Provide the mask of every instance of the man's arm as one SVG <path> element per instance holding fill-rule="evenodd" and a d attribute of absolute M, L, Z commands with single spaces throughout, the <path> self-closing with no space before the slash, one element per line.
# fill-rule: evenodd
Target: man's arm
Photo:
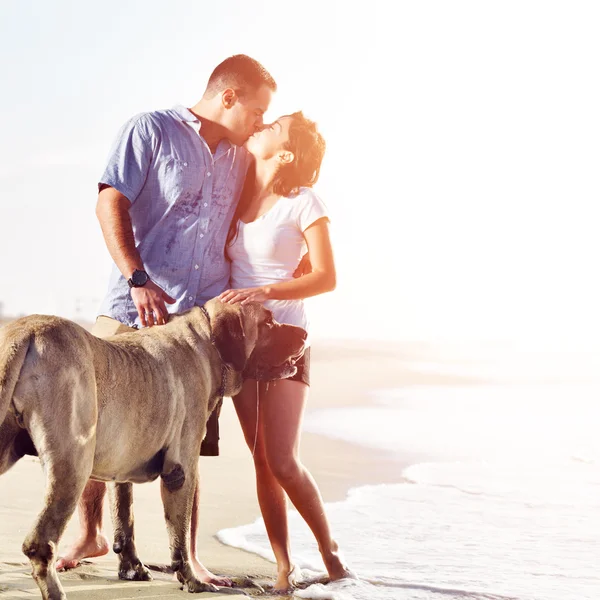
<path fill-rule="evenodd" d="M 143 264 L 135 246 L 132 224 L 129 212 L 132 203 L 122 194 L 112 187 L 104 185 L 99 193 L 96 208 L 96 215 L 99 221 L 107 248 L 113 260 L 124 277 L 128 280 L 135 269 L 143 270 Z"/>
<path fill-rule="evenodd" d="M 144 266 L 136 247 L 129 210 L 131 203 L 125 196 L 112 187 L 108 186 L 102 186 L 98 198 L 96 209 L 96 214 L 99 221 L 107 248 L 118 269 L 126 279 L 130 278 L 134 270 L 143 270 Z M 164 324 L 168 319 L 168 313 L 165 302 L 171 304 L 176 301 L 150 280 L 143 287 L 131 288 L 132 298 L 140 316 L 140 320 L 143 326 L 151 326 L 155 324 Z"/>

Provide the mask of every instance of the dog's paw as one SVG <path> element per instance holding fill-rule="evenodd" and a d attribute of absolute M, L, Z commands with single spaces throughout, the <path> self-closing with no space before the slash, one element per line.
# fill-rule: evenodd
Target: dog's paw
<path fill-rule="evenodd" d="M 137 581 L 152 581 L 152 576 L 149 570 L 139 560 L 136 564 L 131 563 L 128 565 L 121 565 L 118 575 L 120 580 Z"/>
<path fill-rule="evenodd" d="M 223 589 L 216 586 L 216 585 L 209 583 L 205 583 L 197 579 L 192 579 L 184 583 L 187 585 L 188 592 L 193 593 L 209 592 L 218 593 L 223 591 Z"/>

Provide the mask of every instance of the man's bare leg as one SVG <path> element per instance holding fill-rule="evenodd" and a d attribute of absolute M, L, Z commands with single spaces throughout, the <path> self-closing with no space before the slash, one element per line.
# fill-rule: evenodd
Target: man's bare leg
<path fill-rule="evenodd" d="M 78 504 L 80 524 L 80 537 L 62 558 L 57 559 L 56 570 L 70 569 L 78 566 L 83 559 L 106 555 L 109 550 L 109 543 L 107 539 L 102 533 L 102 517 L 103 503 L 106 491 L 106 483 L 89 480 L 83 492 Z"/>
<path fill-rule="evenodd" d="M 200 489 L 199 476 L 198 478 L 193 503 L 191 521 L 191 558 L 193 567 L 197 575 L 201 581 L 223 587 L 231 587 L 233 583 L 230 578 L 217 576 L 211 572 L 199 561 L 197 551 L 197 543 L 199 524 L 199 505 Z"/>

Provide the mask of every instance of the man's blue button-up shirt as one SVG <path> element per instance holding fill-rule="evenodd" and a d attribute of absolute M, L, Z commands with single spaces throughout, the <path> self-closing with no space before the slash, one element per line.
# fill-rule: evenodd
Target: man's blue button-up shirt
<path fill-rule="evenodd" d="M 239 197 L 249 163 L 249 155 L 244 149 L 222 139 L 213 155 L 202 137 L 199 120 L 186 108 L 179 106 L 172 109 L 139 114 L 123 125 L 115 142 L 100 182 L 116 189 L 131 201 L 130 213 L 136 245 L 146 270 L 153 281 L 177 301 L 167 307 L 170 313 L 182 312 L 219 294 L 229 286 L 230 269 L 224 251 L 228 229 Z M 140 321 L 126 280 L 115 266 L 110 278 L 108 293 L 101 306 L 100 313 L 130 326 L 140 326 Z"/>

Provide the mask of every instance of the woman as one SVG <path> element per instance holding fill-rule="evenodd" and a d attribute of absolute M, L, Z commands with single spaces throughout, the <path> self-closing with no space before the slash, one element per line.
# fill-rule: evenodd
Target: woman
<path fill-rule="evenodd" d="M 245 145 L 254 158 L 254 177 L 250 174 L 231 227 L 227 252 L 232 264 L 232 288 L 220 295 L 221 300 L 228 303 L 258 301 L 273 311 L 275 320 L 307 328 L 308 323 L 302 299 L 333 290 L 336 277 L 325 206 L 310 188 L 317 181 L 326 144 L 313 123 L 298 112 L 279 119 L 252 136 Z M 248 379 L 234 401 L 247 444 L 253 453 L 259 503 L 271 545 L 277 561 L 278 576 L 273 589 L 286 592 L 294 585 L 294 567 L 291 561 L 287 517 L 286 494 L 312 530 L 330 577 L 334 580 L 352 575 L 339 556 L 337 544 L 332 538 L 322 499 L 314 479 L 302 464 L 299 455 L 300 427 L 309 389 L 310 347 L 296 364 L 299 372 L 288 379 L 267 384 Z M 295 280 L 293 273 L 307 247 L 313 272 Z"/>

